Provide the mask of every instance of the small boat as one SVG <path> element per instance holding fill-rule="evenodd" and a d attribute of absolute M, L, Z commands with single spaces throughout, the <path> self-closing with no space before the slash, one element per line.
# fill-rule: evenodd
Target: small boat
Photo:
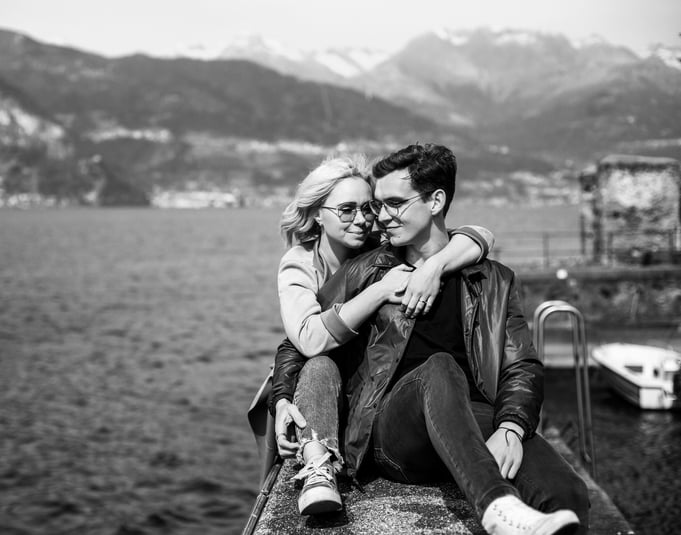
<path fill-rule="evenodd" d="M 672 409 L 681 408 L 681 353 L 668 349 L 644 345 L 617 343 L 612 343 L 594 347 L 591 353 L 592 357 L 600 366 L 605 379 L 612 389 L 629 401 L 642 409 Z"/>

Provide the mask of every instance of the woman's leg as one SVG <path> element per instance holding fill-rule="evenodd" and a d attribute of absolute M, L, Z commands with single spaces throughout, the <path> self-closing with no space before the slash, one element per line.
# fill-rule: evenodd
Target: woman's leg
<path fill-rule="evenodd" d="M 337 489 L 335 473 L 342 462 L 338 440 L 340 397 L 342 387 L 340 374 L 336 365 L 331 359 L 325 356 L 319 356 L 308 359 L 300 373 L 293 401 L 305 419 L 307 424 L 305 428 L 295 430 L 300 447 L 297 457 L 304 466 L 295 479 L 304 480 L 298 503 L 301 514 L 317 514 L 339 510 L 342 506 L 341 498 Z"/>
<path fill-rule="evenodd" d="M 480 516 L 494 499 L 507 495 L 519 495 L 512 484 L 502 477 L 496 462 L 487 447 L 471 408 L 468 383 L 463 372 L 451 356 L 445 353 L 436 353 L 423 364 L 402 378 L 384 398 L 374 424 L 373 435 L 375 460 L 383 473 L 391 478 L 408 482 L 418 482 L 442 478 L 449 472 Z"/>
<path fill-rule="evenodd" d="M 306 447 L 311 441 L 320 444 L 334 455 L 337 461 L 342 461 L 339 449 L 339 413 L 342 387 L 340 374 L 336 364 L 328 356 L 317 356 L 307 360 L 300 373 L 293 401 L 306 420 L 307 426 L 303 429 L 297 429 L 296 434 L 301 447 L 297 459 L 302 462 Z"/>

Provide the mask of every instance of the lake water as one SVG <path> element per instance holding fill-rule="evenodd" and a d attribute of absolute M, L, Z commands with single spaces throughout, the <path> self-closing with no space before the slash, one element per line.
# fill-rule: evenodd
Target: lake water
<path fill-rule="evenodd" d="M 284 250 L 277 233 L 278 211 L 253 209 L 188 211 L 67 209 L 22 211 L 0 210 L 0 531 L 4 534 L 211 534 L 240 533 L 257 492 L 258 461 L 244 412 L 273 360 L 273 352 L 283 336 L 278 310 L 275 282 L 278 260 Z M 642 533 L 673 533 L 649 528 L 676 525 L 681 487 L 681 422 L 677 413 L 641 413 L 616 398 L 594 378 L 594 413 L 602 484 Z M 575 206 L 525 210 L 461 206 L 451 221 L 487 224 L 498 235 L 500 248 L 508 245 L 503 232 L 531 229 L 576 231 L 578 218 Z M 547 378 L 552 396 L 547 405 L 563 426 L 572 405 L 571 377 L 556 371 Z"/>

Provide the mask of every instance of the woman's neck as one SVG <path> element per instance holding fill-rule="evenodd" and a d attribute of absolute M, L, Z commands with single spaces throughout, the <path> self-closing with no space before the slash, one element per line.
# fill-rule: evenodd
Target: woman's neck
<path fill-rule="evenodd" d="M 343 245 L 329 240 L 326 234 L 322 234 L 319 241 L 318 252 L 323 257 L 331 271 L 331 274 L 335 273 L 343 262 L 348 258 L 349 258 L 352 251 Z"/>

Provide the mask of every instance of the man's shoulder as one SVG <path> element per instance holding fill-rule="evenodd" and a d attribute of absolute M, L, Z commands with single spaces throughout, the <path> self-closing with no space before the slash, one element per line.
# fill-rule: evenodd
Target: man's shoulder
<path fill-rule="evenodd" d="M 373 249 L 361 253 L 357 256 L 346 261 L 343 267 L 347 269 L 370 268 L 390 268 L 399 263 L 393 249 L 388 242 Z"/>
<path fill-rule="evenodd" d="M 515 276 L 515 272 L 509 267 L 499 261 L 488 259 L 486 259 L 478 263 L 463 269 L 463 274 L 470 278 L 480 277 L 483 278 L 500 278 L 503 280 L 512 280 Z"/>

